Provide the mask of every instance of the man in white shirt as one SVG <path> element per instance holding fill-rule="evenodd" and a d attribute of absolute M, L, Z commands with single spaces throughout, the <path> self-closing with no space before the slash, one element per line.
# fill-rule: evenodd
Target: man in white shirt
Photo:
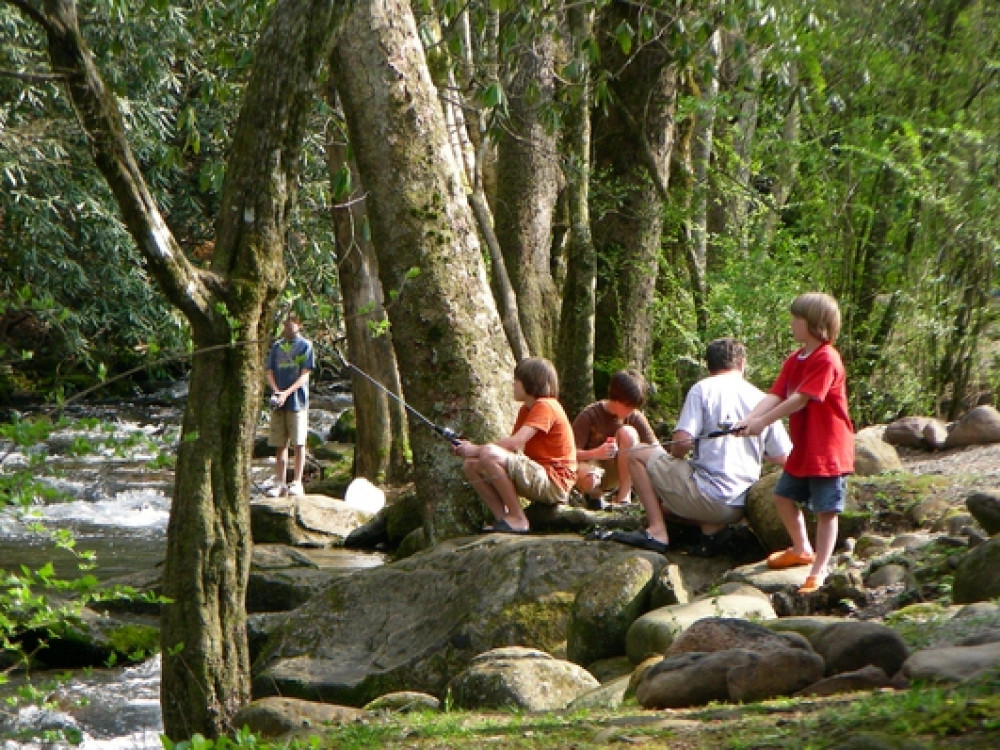
<path fill-rule="evenodd" d="M 764 397 L 764 393 L 744 379 L 746 359 L 744 346 L 733 338 L 721 338 L 708 344 L 705 355 L 710 375 L 695 384 L 687 395 L 668 450 L 661 446 L 638 446 L 629 452 L 629 466 L 634 488 L 645 510 L 648 523 L 646 530 L 631 532 L 614 531 L 610 536 L 612 540 L 662 553 L 666 552 L 669 544 L 665 515 L 697 523 L 702 531 L 701 541 L 692 553 L 703 556 L 716 555 L 733 534 L 731 526 L 742 518 L 746 492 L 760 477 L 763 459 L 781 466 L 791 449 L 791 441 L 779 420 L 759 436 L 748 438 L 729 436 L 707 437 L 714 432 L 723 432 L 746 416 Z"/>

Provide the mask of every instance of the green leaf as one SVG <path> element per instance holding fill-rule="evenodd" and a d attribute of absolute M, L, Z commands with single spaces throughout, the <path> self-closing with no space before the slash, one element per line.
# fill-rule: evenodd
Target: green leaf
<path fill-rule="evenodd" d="M 614 32 L 615 38 L 624 55 L 629 55 L 631 51 L 635 33 L 629 22 L 623 20 L 616 28 Z"/>

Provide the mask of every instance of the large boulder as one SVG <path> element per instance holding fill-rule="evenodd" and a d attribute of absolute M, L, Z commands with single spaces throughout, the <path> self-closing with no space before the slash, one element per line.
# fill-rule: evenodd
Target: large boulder
<path fill-rule="evenodd" d="M 871 428 L 866 428 L 855 435 L 855 475 L 860 476 L 872 476 L 894 471 L 902 471 L 902 465 L 898 453 L 894 447 L 882 439 L 881 432 Z"/>
<path fill-rule="evenodd" d="M 776 509 L 773 498 L 774 488 L 782 472 L 774 471 L 764 476 L 748 490 L 745 505 L 745 519 L 767 552 L 786 548 L 791 544 L 791 540 Z"/>
<path fill-rule="evenodd" d="M 855 671 L 870 665 L 880 668 L 887 675 L 891 676 L 897 673 L 909 655 L 908 649 L 900 636 L 892 629 L 876 623 L 864 622 L 842 622 L 827 626 L 810 637 L 810 642 L 817 653 L 821 655 L 826 665 L 826 676 Z"/>
<path fill-rule="evenodd" d="M 801 648 L 811 651 L 812 647 L 805 637 L 793 631 L 777 632 L 763 625 L 744 619 L 720 617 L 708 617 L 694 623 L 674 640 L 667 652 L 669 654 L 688 652 L 712 652 L 738 648 L 758 652 L 766 652 L 780 649 Z"/>
<path fill-rule="evenodd" d="M 250 505 L 252 537 L 256 543 L 279 543 L 292 545 L 317 547 L 342 546 L 350 533 L 368 521 L 373 516 L 346 505 L 343 501 L 321 495 L 307 495 L 303 496 L 255 499 Z"/>
<path fill-rule="evenodd" d="M 972 409 L 950 426 L 948 437 L 945 443 L 946 448 L 993 443 L 1000 442 L 1000 413 L 994 406 L 984 405 Z"/>
<path fill-rule="evenodd" d="M 938 450 L 944 447 L 948 437 L 948 426 L 940 420 L 931 417 L 909 416 L 894 421 L 885 428 L 882 438 L 885 442 L 893 445 L 924 450 Z"/>
<path fill-rule="evenodd" d="M 585 667 L 600 659 L 624 654 L 627 632 L 633 621 L 648 609 L 649 597 L 658 566 L 650 559 L 637 556 L 631 556 L 625 559 L 609 561 L 585 578 L 571 610 L 567 635 L 567 659 Z"/>
<path fill-rule="evenodd" d="M 745 594 L 727 594 L 699 599 L 685 604 L 663 607 L 645 614 L 634 622 L 627 633 L 627 654 L 633 663 L 638 664 L 652 654 L 666 654 L 677 637 L 695 623 L 707 617 L 755 618 L 762 620 L 774 619 L 776 615 L 773 608 L 766 598 Z"/>
<path fill-rule="evenodd" d="M 317 734 L 322 732 L 323 727 L 361 721 L 368 713 L 357 708 L 339 706 L 281 697 L 269 697 L 244 705 L 233 718 L 234 727 L 247 727 L 256 735 L 266 738 L 274 738 L 287 736 Z"/>
<path fill-rule="evenodd" d="M 823 660 L 812 651 L 795 648 L 778 648 L 763 652 L 737 649 L 709 652 L 688 652 L 669 656 L 645 671 L 636 686 L 636 698 L 643 708 L 676 708 L 700 705 L 713 701 L 728 701 L 749 702 L 793 693 L 819 680 L 823 673 Z"/>
<path fill-rule="evenodd" d="M 1000 488 L 973 493 L 967 498 L 966 503 L 969 512 L 990 536 L 1000 534 Z"/>
<path fill-rule="evenodd" d="M 1000 536 L 996 536 L 976 547 L 963 556 L 955 570 L 952 593 L 954 603 L 959 604 L 985 601 L 1000 597 Z"/>
<path fill-rule="evenodd" d="M 992 642 L 973 646 L 957 646 L 925 649 L 912 654 L 903 665 L 902 672 L 908 679 L 932 682 L 958 682 L 976 677 L 1000 669 L 1000 642 Z"/>
<path fill-rule="evenodd" d="M 453 679 L 449 686 L 449 693 L 455 706 L 470 710 L 551 711 L 565 709 L 575 698 L 600 687 L 600 683 L 579 665 L 556 659 L 548 654 L 536 650 L 517 647 L 508 647 L 489 651 L 474 658 L 467 668 Z"/>
<path fill-rule="evenodd" d="M 254 696 L 281 695 L 360 706 L 385 693 L 411 689 L 442 697 L 450 680 L 464 669 L 476 655 L 497 647 L 517 645 L 557 654 L 564 649 L 570 613 L 583 580 L 612 561 L 638 556 L 648 560 L 654 569 L 667 563 L 667 557 L 610 542 L 583 541 L 579 536 L 497 535 L 451 539 L 397 562 L 346 576 L 289 614 L 285 624 L 274 633 L 254 664 Z M 678 566 L 698 565 L 700 560 L 677 555 Z"/>

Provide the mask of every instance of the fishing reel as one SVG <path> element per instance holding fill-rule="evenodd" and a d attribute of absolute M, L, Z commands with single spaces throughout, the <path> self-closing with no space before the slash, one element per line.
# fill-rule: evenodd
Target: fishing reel
<path fill-rule="evenodd" d="M 456 431 L 448 427 L 441 427 L 434 424 L 433 428 L 436 432 L 447 440 L 453 445 L 458 445 L 461 438 L 460 434 Z"/>

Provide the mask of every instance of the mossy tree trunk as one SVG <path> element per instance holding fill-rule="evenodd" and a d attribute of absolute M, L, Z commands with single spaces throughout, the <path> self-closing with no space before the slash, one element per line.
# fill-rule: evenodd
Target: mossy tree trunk
<path fill-rule="evenodd" d="M 304 121 L 310 107 L 318 73 L 335 32 L 351 4 L 301 0 L 278 0 L 257 50 L 254 71 L 235 132 L 223 191 L 211 272 L 190 265 L 165 222 L 125 138 L 124 122 L 118 104 L 97 70 L 79 28 L 75 3 L 70 0 L 46 0 L 42 12 L 20 3 L 21 10 L 45 29 L 53 69 L 65 76 L 66 87 L 97 165 L 111 188 L 126 224 L 160 290 L 189 319 L 195 348 L 178 458 L 163 574 L 163 594 L 173 602 L 163 608 L 161 633 L 163 652 L 161 699 L 165 734 L 177 741 L 198 733 L 214 738 L 232 731 L 232 716 L 251 697 L 244 602 L 252 549 L 247 501 L 253 436 L 260 411 L 262 368 L 275 300 L 284 282 L 283 251 L 297 176 Z"/>
<path fill-rule="evenodd" d="M 520 45 L 521 54 L 509 64 L 509 122 L 498 144 L 498 176 L 495 209 L 496 233 L 517 300 L 520 323 L 531 354 L 554 358 L 562 294 L 552 274 L 552 221 L 559 190 L 557 134 L 547 128 L 543 118 L 546 108 L 551 107 L 554 91 L 555 42 L 553 34 L 541 28 L 531 42 Z"/>
<path fill-rule="evenodd" d="M 359 171 L 369 194 L 369 214 L 383 288 L 392 301 L 387 306 L 405 398 L 411 406 L 435 424 L 456 428 L 475 441 L 495 439 L 510 432 L 514 414 L 510 383 L 514 364 L 485 274 L 475 226 L 449 142 L 437 93 L 429 75 L 409 4 L 400 0 L 363 4 L 350 19 L 331 58 L 334 82 L 341 98 Z M 486 511 L 463 480 L 458 459 L 451 454 L 450 445 L 417 419 L 409 419 L 416 487 L 427 506 L 425 530 L 432 539 L 466 533 L 478 527 Z"/>
<path fill-rule="evenodd" d="M 678 74 L 674 58 L 662 40 L 641 46 L 630 59 L 624 58 L 612 31 L 625 21 L 638 28 L 637 10 L 620 3 L 608 6 L 599 24 L 603 66 L 618 73 L 611 81 L 615 105 L 594 120 L 594 168 L 613 188 L 619 202 L 592 221 L 593 240 L 600 260 L 597 297 L 597 358 L 645 370 L 650 362 L 652 342 L 652 322 L 663 222 L 663 208 L 668 199 L 669 172 L 675 137 L 675 116 L 678 88 Z"/>
<path fill-rule="evenodd" d="M 355 163 L 350 157 L 345 133 L 330 133 L 327 143 L 327 156 L 337 202 L 332 213 L 335 236 L 338 271 L 337 275 L 342 297 L 348 360 L 391 393 L 400 394 L 399 374 L 387 318 L 375 250 L 364 228 L 366 220 L 365 191 Z M 354 473 L 377 483 L 403 481 L 407 474 L 406 454 L 408 450 L 405 411 L 400 403 L 353 368 L 350 372 L 357 434 L 355 442 Z M 331 83 L 326 97 L 334 107 L 339 106 L 334 88 Z M 348 193 L 337 195 L 337 185 L 350 185 Z M 344 174 L 350 175 L 349 184 L 341 178 Z"/>
<path fill-rule="evenodd" d="M 560 375 L 560 389 L 561 401 L 569 414 L 573 416 L 594 399 L 594 329 L 597 262 L 590 230 L 589 197 L 591 136 L 590 111 L 592 104 L 589 61 L 581 54 L 585 43 L 593 33 L 593 9 L 573 8 L 566 15 L 573 50 L 581 57 L 579 79 L 571 83 L 581 89 L 571 97 L 565 120 L 563 158 L 567 183 L 566 202 L 570 228 L 567 249 L 567 262 L 556 361 Z"/>

